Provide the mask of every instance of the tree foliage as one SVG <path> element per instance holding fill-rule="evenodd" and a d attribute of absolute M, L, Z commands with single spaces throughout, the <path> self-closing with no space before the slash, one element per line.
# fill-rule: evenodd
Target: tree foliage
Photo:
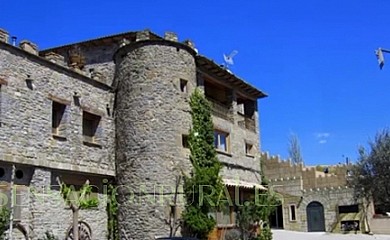
<path fill-rule="evenodd" d="M 5 207 L 0 207 L 0 240 L 6 239 L 5 238 L 5 233 L 6 231 L 9 227 L 10 215 L 10 211 Z"/>
<path fill-rule="evenodd" d="M 373 198 L 375 205 L 380 206 L 380 211 L 385 211 L 390 212 L 390 134 L 390 129 L 385 129 L 379 132 L 378 132 L 374 140 L 370 142 L 368 148 L 361 147 L 359 150 L 359 158 L 357 162 L 353 167 L 351 176 L 349 180 L 349 184 L 354 187 L 356 199 L 365 199 L 369 201 Z"/>
<path fill-rule="evenodd" d="M 275 192 L 272 191 L 272 189 L 269 189 L 260 193 L 256 193 L 253 200 L 247 201 L 242 205 L 238 206 L 237 219 L 237 223 L 241 233 L 241 239 L 244 240 L 250 239 L 251 240 L 272 240 L 272 234 L 268 223 L 270 218 L 270 216 L 280 202 Z M 262 229 L 259 235 L 254 230 L 254 226 L 256 225 Z"/>
<path fill-rule="evenodd" d="M 222 180 L 219 174 L 222 167 L 218 160 L 214 145 L 214 135 L 210 104 L 200 91 L 196 89 L 190 98 L 190 102 L 192 121 L 192 128 L 189 135 L 190 159 L 193 167 L 190 176 L 184 176 L 184 190 L 186 201 L 186 207 L 182 216 L 186 235 L 195 236 L 201 239 L 206 239 L 209 232 L 214 228 L 216 223 L 214 219 L 208 214 L 216 209 L 221 194 L 223 190 Z"/>
<path fill-rule="evenodd" d="M 78 192 L 73 185 L 68 185 L 60 181 L 58 177 L 57 180 L 60 186 L 60 192 L 65 202 L 69 207 L 72 211 L 73 216 L 72 229 L 72 240 L 79 240 L 79 226 L 78 228 L 79 222 L 78 218 L 79 214 L 79 210 L 83 209 L 87 209 L 97 207 L 99 203 L 98 199 L 94 197 L 91 197 L 92 190 L 92 186 L 90 185 L 88 179 L 86 182 L 80 189 Z"/>
<path fill-rule="evenodd" d="M 291 134 L 289 138 L 289 145 L 288 150 L 289 156 L 293 163 L 298 164 L 303 163 L 303 159 L 302 157 L 300 143 L 297 135 L 295 134 Z"/>

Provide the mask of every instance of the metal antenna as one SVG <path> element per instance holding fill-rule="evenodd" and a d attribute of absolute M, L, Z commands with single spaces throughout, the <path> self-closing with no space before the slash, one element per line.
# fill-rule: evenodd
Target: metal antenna
<path fill-rule="evenodd" d="M 226 70 L 228 66 L 228 65 L 232 65 L 234 64 L 233 59 L 233 57 L 239 52 L 236 50 L 234 50 L 228 55 L 223 54 L 224 59 L 225 63 L 224 66 Z"/>

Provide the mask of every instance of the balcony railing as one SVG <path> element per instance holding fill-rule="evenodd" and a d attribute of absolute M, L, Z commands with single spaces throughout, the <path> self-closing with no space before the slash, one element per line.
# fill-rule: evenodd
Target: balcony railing
<path fill-rule="evenodd" d="M 255 120 L 254 120 L 247 116 L 243 115 L 240 113 L 237 114 L 241 116 L 242 120 L 239 120 L 238 123 L 239 126 L 245 129 L 247 129 L 253 132 L 256 132 L 256 127 Z"/>
<path fill-rule="evenodd" d="M 212 113 L 214 116 L 222 118 L 229 121 L 234 122 L 234 120 L 233 113 L 229 107 L 212 99 L 208 98 L 207 98 L 211 105 L 211 109 Z"/>

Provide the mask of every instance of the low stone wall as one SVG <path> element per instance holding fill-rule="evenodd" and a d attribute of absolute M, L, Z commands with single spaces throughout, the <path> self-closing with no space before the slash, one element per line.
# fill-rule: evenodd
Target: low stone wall
<path fill-rule="evenodd" d="M 385 217 L 383 218 L 372 218 L 370 222 L 370 224 L 371 232 L 375 234 L 390 234 L 390 218 Z"/>

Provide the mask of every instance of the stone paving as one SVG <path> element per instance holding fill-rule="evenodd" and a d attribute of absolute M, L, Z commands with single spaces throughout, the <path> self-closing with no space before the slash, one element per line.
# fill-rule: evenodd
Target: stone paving
<path fill-rule="evenodd" d="M 357 234 L 336 234 L 320 232 L 318 233 L 297 232 L 282 230 L 272 230 L 273 234 L 273 240 L 329 240 L 390 240 L 390 235 L 377 235 Z"/>

